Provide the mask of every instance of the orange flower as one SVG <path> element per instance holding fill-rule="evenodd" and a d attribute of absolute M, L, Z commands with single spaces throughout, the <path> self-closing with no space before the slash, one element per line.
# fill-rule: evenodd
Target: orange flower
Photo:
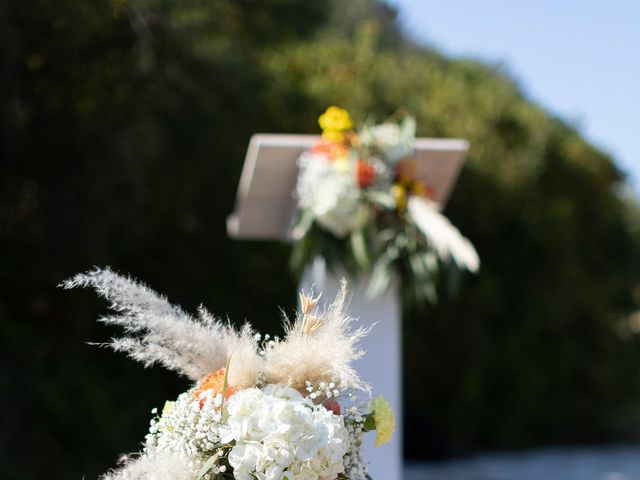
<path fill-rule="evenodd" d="M 373 166 L 367 163 L 362 161 L 358 161 L 356 165 L 356 175 L 357 181 L 360 187 L 367 187 L 374 183 L 375 176 L 375 170 Z"/>
<path fill-rule="evenodd" d="M 346 156 L 348 150 L 347 146 L 343 143 L 339 143 L 328 141 L 323 140 L 312 147 L 312 153 L 325 155 L 329 160 L 333 160 L 340 157 Z"/>
<path fill-rule="evenodd" d="M 213 396 L 223 393 L 224 386 L 225 372 L 226 372 L 225 368 L 222 368 L 209 374 L 200 381 L 197 388 L 193 394 L 196 399 L 204 392 L 211 389 Z M 234 392 L 234 387 L 227 385 L 225 396 L 227 400 Z M 200 409 L 204 404 L 204 399 L 200 399 Z"/>

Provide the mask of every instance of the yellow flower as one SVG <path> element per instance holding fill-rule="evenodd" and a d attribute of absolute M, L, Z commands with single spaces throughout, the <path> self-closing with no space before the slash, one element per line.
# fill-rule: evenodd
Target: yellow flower
<path fill-rule="evenodd" d="M 399 184 L 394 184 L 391 188 L 391 193 L 396 201 L 396 205 L 398 210 L 402 212 L 406 209 L 407 199 L 407 194 L 406 189 L 403 185 Z"/>
<path fill-rule="evenodd" d="M 331 130 L 324 130 L 322 134 L 323 141 L 324 140 L 330 142 L 341 143 L 344 139 L 344 135 L 341 131 Z"/>
<path fill-rule="evenodd" d="M 422 183 L 418 182 L 414 182 L 411 186 L 411 190 L 412 194 L 420 196 L 425 196 L 427 192 L 426 188 Z"/>
<path fill-rule="evenodd" d="M 379 395 L 371 402 L 376 431 L 375 447 L 378 447 L 390 441 L 395 429 L 395 417 L 392 408 L 383 396 Z"/>
<path fill-rule="evenodd" d="M 318 122 L 323 131 L 323 138 L 332 141 L 342 141 L 343 137 L 342 132 L 353 128 L 353 123 L 347 111 L 335 106 L 331 106 L 319 117 Z"/>

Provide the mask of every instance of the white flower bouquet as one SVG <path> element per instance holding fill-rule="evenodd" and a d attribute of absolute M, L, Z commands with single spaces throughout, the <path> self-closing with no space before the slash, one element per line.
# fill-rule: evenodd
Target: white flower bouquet
<path fill-rule="evenodd" d="M 346 288 L 344 282 L 341 292 L 328 309 L 317 312 L 317 299 L 300 293 L 300 311 L 293 322 L 285 320 L 285 338 L 260 337 L 247 323 L 239 330 L 217 320 L 201 306 L 196 317 L 191 316 L 142 284 L 105 269 L 81 274 L 63 283 L 63 288 L 90 286 L 111 302 L 111 308 L 115 313 L 99 320 L 123 327 L 127 335 L 112 340 L 108 345 L 147 365 L 158 363 L 193 380 L 195 385 L 175 400 L 166 402 L 161 412 L 155 409 L 140 456 L 123 458 L 120 467 L 105 474 L 103 480 L 232 480 L 321 480 L 346 479 L 361 480 L 367 477 L 366 465 L 360 454 L 362 436 L 366 431 L 377 430 L 376 446 L 389 441 L 394 429 L 393 411 L 381 396 L 371 400 L 369 388 L 352 367 L 353 360 L 363 355 L 357 344 L 368 330 L 353 327 L 354 320 L 345 314 Z M 365 394 L 366 401 L 359 400 L 357 394 Z"/>
<path fill-rule="evenodd" d="M 472 244 L 441 214 L 432 198 L 432 187 L 424 184 L 413 174 L 416 166 L 413 158 L 416 123 L 413 117 L 405 114 L 379 125 L 367 123 L 357 131 L 347 111 L 332 105 L 318 120 L 323 131 L 322 140 L 298 159 L 299 170 L 295 193 L 299 212 L 292 231 L 296 240 L 291 259 L 292 268 L 298 274 L 318 256 L 324 257 L 332 267 L 338 265 L 352 274 L 371 271 L 370 296 L 377 296 L 387 288 L 392 274 L 399 273 L 409 294 L 417 300 L 434 300 L 436 277 L 440 267 L 476 272 L 479 267 L 479 258 Z"/>

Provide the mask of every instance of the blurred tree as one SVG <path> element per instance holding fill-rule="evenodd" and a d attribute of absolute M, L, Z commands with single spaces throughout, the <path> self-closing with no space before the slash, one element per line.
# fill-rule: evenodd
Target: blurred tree
<path fill-rule="evenodd" d="M 436 456 L 488 448 L 629 438 L 636 431 L 640 344 L 627 320 L 638 306 L 640 252 L 637 201 L 619 194 L 622 177 L 610 159 L 584 141 L 574 129 L 529 102 L 504 72 L 474 62 L 449 60 L 404 38 L 391 7 L 369 0 L 351 2 L 287 0 L 187 0 L 35 1 L 5 0 L 0 4 L 0 251 L 0 361 L 0 403 L 5 413 L 0 444 L 3 479 L 94 477 L 115 461 L 115 452 L 135 450 L 146 429 L 148 410 L 185 389 L 185 382 L 156 368 L 148 372 L 126 359 L 83 343 L 107 338 L 113 331 L 92 321 L 105 306 L 89 295 L 56 291 L 55 285 L 72 273 L 102 264 L 134 274 L 188 309 L 200 303 L 239 322 L 247 317 L 264 331 L 276 329 L 279 305 L 292 310 L 296 281 L 284 272 L 288 250 L 276 244 L 231 242 L 225 235 L 224 221 L 232 206 L 246 144 L 254 131 L 317 132 L 316 117 L 329 103 L 349 108 L 359 120 L 370 114 L 380 119 L 402 105 L 417 114 L 421 135 L 468 137 L 473 148 L 447 212 L 478 247 L 483 260 L 482 274 L 465 282 L 459 299 L 443 298 L 437 309 L 406 311 L 407 452 L 413 457 Z"/>
<path fill-rule="evenodd" d="M 435 321 L 416 323 L 430 351 L 449 350 L 448 359 L 421 363 L 421 367 L 429 364 L 420 375 L 441 377 L 426 407 L 414 405 L 421 413 L 442 406 L 437 417 L 429 412 L 424 417 L 426 424 L 434 423 L 445 438 L 440 443 L 456 449 L 473 449 L 483 446 L 510 448 L 544 443 L 599 442 L 613 438 L 631 440 L 637 432 L 637 338 L 622 338 L 619 331 L 634 308 L 630 289 L 637 281 L 637 248 L 623 222 L 624 205 L 612 192 L 612 182 L 587 173 L 568 158 L 565 148 L 578 138 L 560 126 L 549 139 L 541 170 L 516 190 L 494 190 L 502 195 L 488 211 L 474 205 L 485 200 L 485 192 L 472 194 L 468 181 L 483 182 L 476 176 L 466 176 L 460 186 L 460 195 L 450 207 L 451 214 L 473 217 L 471 228 L 500 245 L 491 247 L 481 240 L 484 264 L 483 273 L 472 290 L 467 288 L 457 302 L 446 302 L 430 316 Z M 455 370 L 455 383 L 445 379 L 436 369 Z M 446 318 L 463 319 L 454 331 L 444 323 Z M 476 420 L 471 428 L 459 415 L 460 409 Z M 449 409 L 452 396 L 465 403 Z M 588 149 L 580 148 L 580 155 L 590 155 Z M 416 352 L 426 346 L 415 345 Z M 445 342 L 436 340 L 444 334 Z"/>
<path fill-rule="evenodd" d="M 278 127 L 279 119 L 271 114 L 260 93 L 269 81 L 256 65 L 261 49 L 307 38 L 327 17 L 325 1 L 153 1 L 3 1 L 0 7 L 1 116 L 0 209 L 0 284 L 4 285 L 0 306 L 0 356 L 5 366 L 0 377 L 0 403 L 7 414 L 0 437 L 3 478 L 94 478 L 116 459 L 117 451 L 134 451 L 143 435 L 149 408 L 185 389 L 185 383 L 158 369 L 147 373 L 123 358 L 84 344 L 109 337 L 111 330 L 95 326 L 93 319 L 104 307 L 89 296 L 57 292 L 56 285 L 73 272 L 104 264 L 135 274 L 180 303 L 193 308 L 201 301 L 238 321 L 249 318 L 264 329 L 279 318 L 278 306 L 291 307 L 296 284 L 282 272 L 288 253 L 282 246 L 232 243 L 224 233 L 225 218 L 232 206 L 244 152 L 251 132 Z M 264 278 L 280 278 L 280 282 L 265 282 Z"/>
<path fill-rule="evenodd" d="M 266 64 L 277 80 L 272 95 L 280 98 L 297 91 L 316 99 L 319 104 L 337 103 L 353 112 L 357 119 L 371 114 L 380 119 L 402 106 L 416 113 L 421 135 L 469 138 L 472 150 L 447 212 L 477 246 L 484 264 L 479 277 L 468 280 L 459 298 L 444 298 L 438 307 L 429 311 L 410 309 L 406 312 L 405 357 L 407 452 L 411 457 L 439 456 L 490 448 L 512 448 L 552 442 L 588 442 L 635 438 L 638 426 L 637 410 L 640 345 L 637 338 L 620 336 L 620 330 L 639 305 L 631 294 L 640 277 L 637 223 L 627 221 L 633 203 L 618 194 L 623 177 L 609 158 L 585 142 L 573 128 L 532 104 L 502 71 L 473 62 L 447 60 L 431 50 L 408 46 L 401 50 L 379 42 L 377 23 L 361 23 L 352 38 L 332 38 L 276 50 Z"/>

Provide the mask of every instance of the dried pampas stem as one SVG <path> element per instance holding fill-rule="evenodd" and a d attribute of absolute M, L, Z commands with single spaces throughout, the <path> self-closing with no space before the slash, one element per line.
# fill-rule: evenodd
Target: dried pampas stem
<path fill-rule="evenodd" d="M 306 389 L 306 381 L 316 384 L 334 381 L 344 389 L 356 388 L 368 391 L 369 387 L 359 376 L 352 366 L 353 361 L 361 357 L 364 353 L 359 347 L 359 340 L 367 334 L 369 329 L 361 327 L 353 328 L 354 319 L 346 313 L 347 302 L 346 281 L 342 280 L 340 291 L 332 304 L 326 309 L 313 313 L 319 299 L 300 293 L 301 310 L 293 325 L 288 325 L 285 339 L 274 344 L 265 354 L 265 378 L 268 383 L 278 383 L 288 385 L 302 392 Z"/>
<path fill-rule="evenodd" d="M 216 319 L 201 306 L 198 310 L 198 316 L 194 318 L 148 287 L 130 278 L 114 272 L 107 267 L 79 274 L 61 284 L 62 288 L 91 287 L 101 296 L 108 300 L 115 314 L 99 318 L 100 322 L 121 326 L 126 335 L 112 340 L 106 344 L 117 351 L 125 352 L 132 358 L 148 366 L 158 363 L 196 381 L 210 373 L 224 367 L 231 352 L 242 358 L 243 368 L 235 368 L 234 379 L 243 386 L 253 384 L 257 374 L 257 354 L 252 330 L 248 325 L 240 332 Z"/>
<path fill-rule="evenodd" d="M 312 295 L 307 295 L 303 290 L 299 294 L 301 309 L 302 320 L 300 323 L 300 328 L 303 335 L 307 336 L 311 336 L 322 326 L 322 318 L 311 314 L 320 300 L 321 294 L 314 298 Z"/>
<path fill-rule="evenodd" d="M 365 353 L 358 347 L 359 340 L 368 333 L 368 328 L 352 328 L 355 320 L 346 313 L 347 300 L 346 283 L 343 279 L 339 294 L 328 308 L 315 311 L 320 298 L 300 292 L 300 311 L 293 325 L 285 321 L 286 338 L 276 341 L 261 355 L 255 333 L 248 323 L 239 330 L 214 318 L 204 307 L 199 307 L 197 317 L 193 317 L 141 283 L 105 268 L 78 275 L 62 283 L 63 288 L 92 287 L 103 297 L 110 301 L 115 314 L 100 318 L 102 322 L 121 326 L 126 334 L 106 344 L 117 351 L 122 351 L 147 366 L 157 363 L 197 381 L 225 366 L 230 356 L 235 357 L 227 372 L 229 384 L 238 389 L 253 387 L 261 376 L 269 383 L 289 385 L 304 394 L 307 380 L 314 383 L 334 381 L 343 388 L 369 389 L 351 365 Z"/>

